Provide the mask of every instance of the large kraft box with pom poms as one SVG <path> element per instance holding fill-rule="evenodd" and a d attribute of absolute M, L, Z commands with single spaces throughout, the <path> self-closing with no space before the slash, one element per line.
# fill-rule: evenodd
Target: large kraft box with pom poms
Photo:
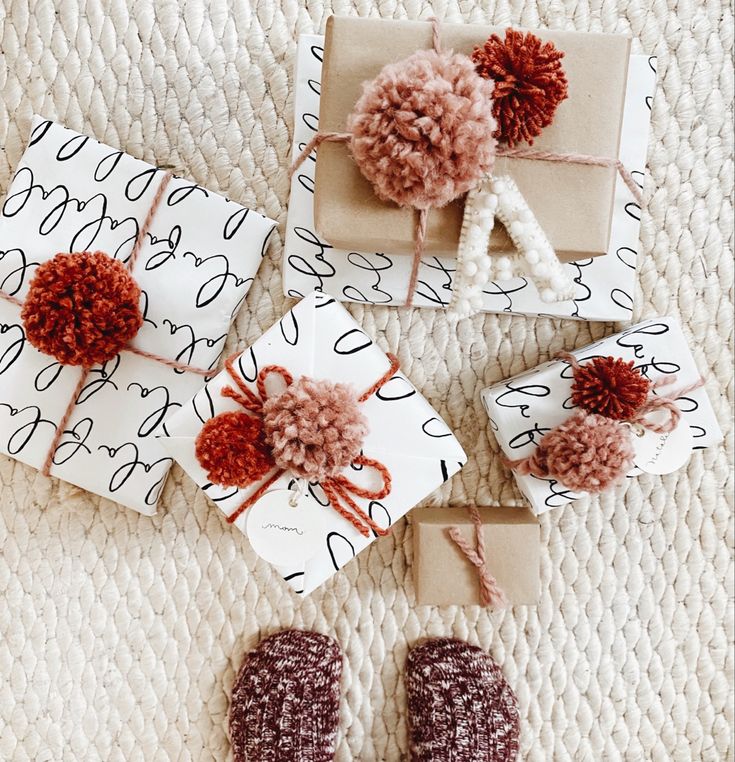
<path fill-rule="evenodd" d="M 514 471 L 516 482 L 537 515 L 587 495 L 624 489 L 626 480 L 644 474 L 666 475 L 686 466 L 693 451 L 720 443 L 722 434 L 697 366 L 678 322 L 669 316 L 645 321 L 625 331 L 555 359 L 482 391 L 482 400 L 506 465 Z M 674 424 L 671 431 L 661 430 L 670 422 Z"/>
<path fill-rule="evenodd" d="M 567 97 L 558 104 L 551 123 L 533 141 L 534 150 L 618 158 L 630 52 L 630 39 L 626 36 L 542 30 L 532 32 L 564 53 L 561 63 L 568 82 Z M 495 174 L 511 174 L 561 260 L 571 261 L 604 254 L 608 251 L 616 177 L 615 168 L 512 158 L 496 158 Z M 317 151 L 314 215 L 316 233 L 337 248 L 411 254 L 414 246 L 414 211 L 379 200 L 343 144 L 323 143 Z M 332 17 L 327 21 L 318 126 L 322 132 L 343 132 L 365 82 L 374 78 L 387 63 L 398 61 L 432 45 L 432 29 L 428 22 Z M 424 249 L 429 254 L 444 255 L 456 253 L 462 221 L 463 205 L 462 199 L 430 211 Z M 502 37 L 506 29 L 490 26 L 440 24 L 441 47 L 469 55 L 494 33 Z M 497 225 L 491 237 L 490 251 L 502 253 L 514 250 L 505 229 Z M 519 62 L 510 60 L 508 67 L 517 72 Z M 516 114 L 522 113 L 522 105 L 514 104 Z M 529 147 L 524 141 L 516 147 Z"/>
<path fill-rule="evenodd" d="M 165 430 L 165 419 L 202 386 L 209 369 L 217 365 L 232 321 L 249 290 L 275 222 L 254 211 L 103 143 L 40 117 L 33 118 L 28 144 L 7 192 L 0 219 L 0 453 L 147 515 L 152 515 L 172 462 L 156 437 Z"/>
<path fill-rule="evenodd" d="M 251 548 L 273 566 L 297 594 L 309 594 L 389 529 L 415 505 L 461 469 L 467 457 L 446 423 L 400 370 L 394 357 L 387 356 L 333 297 L 315 291 L 303 299 L 247 349 L 225 362 L 225 369 L 168 420 L 163 445 L 235 527 L 247 535 Z"/>

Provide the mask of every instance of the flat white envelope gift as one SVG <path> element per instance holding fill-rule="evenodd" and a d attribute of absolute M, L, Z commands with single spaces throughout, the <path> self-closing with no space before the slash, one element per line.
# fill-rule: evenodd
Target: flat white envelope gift
<path fill-rule="evenodd" d="M 251 285 L 275 222 L 182 178 L 174 177 L 166 188 L 132 273 L 143 292 L 144 325 L 131 343 L 140 350 L 203 369 L 216 367 L 231 323 Z M 34 117 L 29 144 L 12 181 L 0 214 L 0 290 L 22 301 L 36 267 L 59 252 L 100 250 L 126 261 L 164 175 L 160 169 L 47 120 Z M 164 419 L 203 385 L 203 376 L 178 370 L 125 350 L 103 365 L 93 367 L 55 452 L 50 474 L 151 516 L 172 461 L 155 437 L 164 431 Z M 26 340 L 18 305 L 0 298 L 0 452 L 40 469 L 55 432 L 80 377 L 80 368 L 60 365 L 54 358 L 39 352 Z"/>
<path fill-rule="evenodd" d="M 524 458 L 532 453 L 545 433 L 569 418 L 573 409 L 570 401 L 573 378 L 570 365 L 562 360 L 553 360 L 484 390 L 480 395 L 490 418 L 491 427 L 504 455 L 510 459 Z M 663 386 L 659 393 L 666 396 L 697 382 L 700 375 L 679 324 L 671 316 L 647 320 L 617 334 L 571 353 L 581 362 L 596 357 L 612 356 L 628 361 L 633 360 L 636 368 L 653 381 L 676 374 L 676 378 L 669 386 Z M 706 391 L 701 387 L 678 399 L 677 405 L 683 413 L 679 426 L 689 426 L 694 449 L 709 447 L 721 441 L 722 435 Z M 538 515 L 583 496 L 568 489 L 554 480 L 515 473 L 517 484 Z M 628 477 L 638 476 L 642 471 L 636 466 Z M 666 443 L 668 435 L 661 435 L 661 445 Z M 667 450 L 661 457 L 669 457 Z"/>
<path fill-rule="evenodd" d="M 382 529 L 392 525 L 417 503 L 458 471 L 467 460 L 459 443 L 442 419 L 402 373 L 398 372 L 360 408 L 369 421 L 369 431 L 362 449 L 367 457 L 377 459 L 389 469 L 392 479 L 392 488 L 388 496 L 378 501 L 355 497 L 357 503 Z M 339 303 L 328 295 L 314 292 L 306 297 L 239 356 L 235 366 L 245 382 L 255 391 L 254 380 L 262 367 L 273 364 L 285 367 L 296 379 L 303 376 L 346 383 L 358 389 L 366 388 L 383 376 L 390 366 L 390 361 Z M 241 409 L 236 402 L 220 395 L 221 388 L 232 384 L 230 376 L 222 371 L 167 421 L 167 434 L 160 442 L 226 515 L 232 514 L 258 487 L 259 483 L 243 489 L 221 487 L 210 483 L 195 454 L 195 440 L 205 422 L 221 412 Z M 318 553 L 303 565 L 276 567 L 295 591 L 302 594 L 311 592 L 373 541 L 373 536 L 365 537 L 330 506 L 318 484 L 310 484 L 304 499 L 323 504 L 324 524 Z M 285 474 L 268 491 L 288 488 L 293 479 Z M 249 508 L 237 518 L 235 525 L 245 534 Z M 350 478 L 357 478 L 357 470 L 349 466 Z"/>
<path fill-rule="evenodd" d="M 283 289 L 286 296 L 299 297 L 313 289 L 325 289 L 342 301 L 402 306 L 405 302 L 412 263 L 411 256 L 388 251 L 361 252 L 336 249 L 316 235 L 313 216 L 315 162 L 311 157 L 292 177 L 283 261 Z M 617 177 L 609 249 L 605 255 L 565 264 L 576 285 L 573 300 L 550 304 L 543 302 L 533 284 L 525 278 L 489 283 L 483 294 L 483 311 L 494 313 L 542 314 L 591 320 L 630 322 L 636 279 L 636 260 L 639 249 L 640 211 L 622 180 Z M 620 159 L 639 182 L 645 165 L 651 100 L 655 85 L 655 59 L 644 55 L 631 55 L 628 73 L 628 81 L 621 133 Z M 300 35 L 295 75 L 294 124 L 292 157 L 296 157 L 318 130 L 320 83 L 324 37 L 317 35 Z M 422 259 L 414 303 L 416 307 L 445 307 L 450 303 L 456 259 L 427 255 Z M 570 220 L 569 225 L 585 224 L 583 220 Z"/>

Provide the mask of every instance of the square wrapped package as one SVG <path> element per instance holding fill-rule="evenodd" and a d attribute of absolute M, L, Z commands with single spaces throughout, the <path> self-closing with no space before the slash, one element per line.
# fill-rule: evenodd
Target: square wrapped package
<path fill-rule="evenodd" d="M 532 30 L 543 41 L 550 41 L 565 54 L 562 63 L 569 84 L 568 97 L 557 108 L 553 121 L 534 142 L 533 149 L 555 153 L 573 153 L 618 158 L 631 40 L 626 36 L 546 30 Z M 610 167 L 551 163 L 537 160 L 497 158 L 493 173 L 512 176 L 562 261 L 580 260 L 608 252 L 616 171 Z M 337 247 L 411 254 L 414 248 L 415 212 L 378 199 L 349 154 L 346 144 L 324 143 L 317 154 L 314 212 L 317 234 Z M 418 50 L 431 49 L 432 29 L 428 22 L 353 18 L 331 16 L 327 21 L 319 116 L 320 130 L 328 132 L 345 132 L 350 114 L 362 91 L 362 84 L 373 79 L 387 63 L 398 62 Z M 463 198 L 429 213 L 425 250 L 428 254 L 450 255 L 456 251 L 462 223 Z M 442 48 L 468 55 L 492 34 L 504 35 L 504 28 L 466 24 L 440 24 Z M 497 225 L 490 239 L 490 252 L 511 253 L 514 248 L 503 226 Z"/>
<path fill-rule="evenodd" d="M 394 524 L 416 504 L 461 469 L 467 459 L 459 443 L 440 416 L 399 370 L 377 391 L 360 404 L 368 429 L 360 450 L 365 456 L 380 462 L 390 472 L 390 492 L 379 500 L 351 494 L 352 500 L 384 530 Z M 358 391 L 368 388 L 390 370 L 391 361 L 363 331 L 345 309 L 330 296 L 315 292 L 306 297 L 239 356 L 233 367 L 241 382 L 256 392 L 255 380 L 263 369 L 273 364 L 286 369 L 296 382 L 303 377 L 345 384 Z M 204 426 L 219 414 L 243 409 L 236 401 L 220 393 L 234 382 L 228 372 L 220 373 L 167 421 L 167 435 L 160 442 L 227 517 L 236 517 L 234 524 L 253 541 L 248 521 L 258 504 L 236 513 L 248 499 L 262 489 L 268 477 L 242 488 L 222 486 L 212 483 L 197 456 L 197 440 Z M 298 594 L 309 594 L 375 540 L 374 531 L 365 536 L 331 506 L 318 479 L 305 485 L 303 510 L 318 510 L 319 526 L 312 555 L 302 562 L 275 564 L 278 571 Z M 352 462 L 340 472 L 352 481 L 372 490 L 378 480 L 366 469 Z M 293 472 L 286 471 L 268 486 L 263 499 L 294 486 Z"/>
<path fill-rule="evenodd" d="M 511 461 L 531 456 L 544 434 L 570 418 L 575 409 L 571 402 L 573 372 L 568 362 L 557 358 L 484 390 L 481 395 L 492 429 L 504 455 Z M 647 320 L 626 330 L 571 353 L 582 365 L 596 357 L 612 357 L 634 362 L 633 366 L 652 382 L 671 381 L 657 390 L 658 395 L 671 396 L 697 382 L 700 375 L 679 324 L 671 316 Z M 657 474 L 670 473 L 685 465 L 693 449 L 701 449 L 720 443 L 722 435 L 706 391 L 701 386 L 674 401 L 681 412 L 679 424 L 671 435 L 639 430 L 640 436 L 631 435 L 635 453 L 634 467 L 627 476 L 632 479 L 644 471 Z M 517 484 L 537 515 L 563 505 L 588 494 L 572 491 L 554 479 L 514 473 Z"/>
<path fill-rule="evenodd" d="M 58 363 L 51 355 L 40 352 L 27 340 L 20 304 L 25 300 L 36 269 L 60 252 L 101 252 L 126 263 L 167 173 L 127 154 L 40 117 L 34 117 L 28 145 L 10 185 L 0 215 L 0 288 L 6 297 L 0 300 L 0 452 L 40 469 L 45 462 L 57 427 L 75 398 L 50 465 L 50 474 L 147 515 L 152 515 L 172 461 L 155 437 L 164 431 L 166 418 L 203 386 L 203 371 L 217 366 L 231 322 L 249 290 L 275 222 L 184 179 L 172 176 L 157 204 L 131 273 L 141 290 L 142 327 L 123 351 L 104 363 L 93 365 L 77 395 L 82 368 Z M 147 352 L 161 359 L 201 369 L 202 373 L 181 370 L 145 356 Z"/>
<path fill-rule="evenodd" d="M 391 305 L 405 305 L 411 275 L 412 257 L 392 251 L 383 240 L 373 249 L 338 248 L 333 241 L 318 234 L 314 222 L 314 192 L 315 162 L 312 155 L 292 177 L 283 261 L 283 286 L 285 295 L 299 297 L 314 289 L 325 289 L 342 301 Z M 606 254 L 563 264 L 575 285 L 573 298 L 565 302 L 544 303 L 531 279 L 518 277 L 508 281 L 491 282 L 484 288 L 482 310 L 486 312 L 553 315 L 580 319 L 630 322 L 636 279 L 636 261 L 639 248 L 640 215 L 628 189 L 620 178 L 616 178 L 610 242 Z M 629 61 L 619 159 L 639 178 L 645 165 L 651 100 L 655 86 L 655 59 L 642 55 L 632 55 Z M 317 35 L 301 35 L 298 46 L 295 77 L 293 156 L 297 156 L 319 128 L 320 94 L 324 37 Z M 444 257 L 427 253 L 421 260 L 414 302 L 415 307 L 446 307 L 452 299 L 456 261 L 456 250 Z M 318 155 L 328 146 L 322 143 Z"/>
<path fill-rule="evenodd" d="M 468 511 L 463 508 L 420 508 L 412 514 L 414 583 L 417 605 L 481 605 L 478 572 L 448 534 L 449 527 L 457 527 L 463 539 L 473 548 L 476 541 L 476 529 Z M 540 589 L 540 528 L 538 520 L 527 507 L 485 507 L 477 509 L 482 522 L 487 569 L 495 579 L 510 605 L 537 605 Z"/>

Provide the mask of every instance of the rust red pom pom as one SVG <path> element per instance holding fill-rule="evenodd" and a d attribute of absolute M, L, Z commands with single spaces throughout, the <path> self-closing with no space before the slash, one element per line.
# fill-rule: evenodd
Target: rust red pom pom
<path fill-rule="evenodd" d="M 275 466 L 269 447 L 266 443 L 262 419 L 243 412 L 236 411 L 222 413 L 208 420 L 198 434 L 195 444 L 195 453 L 198 461 L 207 473 L 207 477 L 212 483 L 224 486 L 245 487 L 265 477 Z"/>
<path fill-rule="evenodd" d="M 571 399 L 573 404 L 586 410 L 616 420 L 628 420 L 633 418 L 636 413 L 646 402 L 650 388 L 650 381 L 641 374 L 632 361 L 627 362 L 619 358 L 607 357 L 597 357 L 586 363 L 575 368 Z"/>
<path fill-rule="evenodd" d="M 478 72 L 481 76 L 495 81 L 492 110 L 497 123 L 496 137 L 510 146 L 526 141 L 530 144 L 553 119 L 557 107 L 568 95 L 568 82 L 561 63 L 564 53 L 560 51 L 550 42 L 544 42 L 535 35 L 507 28 L 504 40 L 493 34 L 482 46 L 474 49 L 472 57 Z"/>
<path fill-rule="evenodd" d="M 21 313 L 27 339 L 38 350 L 53 357 L 63 365 L 88 366 L 109 361 L 134 337 L 142 325 L 143 319 L 139 304 L 141 292 L 139 287 L 123 263 L 102 252 L 60 253 L 38 267 L 31 282 Z"/>

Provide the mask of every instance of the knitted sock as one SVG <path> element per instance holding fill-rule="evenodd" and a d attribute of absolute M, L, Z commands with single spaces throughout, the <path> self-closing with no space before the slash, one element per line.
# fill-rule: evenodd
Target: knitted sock
<path fill-rule="evenodd" d="M 330 762 L 334 758 L 339 711 L 342 654 L 339 647 L 331 638 L 314 632 L 286 630 L 265 639 L 246 659 L 235 681 L 229 717 L 230 736 L 235 762 Z"/>
<path fill-rule="evenodd" d="M 407 684 L 411 755 L 412 762 L 512 762 L 518 753 L 519 716 L 516 698 L 497 664 L 483 651 L 460 640 L 437 639 L 427 641 L 409 652 L 407 666 Z"/>

